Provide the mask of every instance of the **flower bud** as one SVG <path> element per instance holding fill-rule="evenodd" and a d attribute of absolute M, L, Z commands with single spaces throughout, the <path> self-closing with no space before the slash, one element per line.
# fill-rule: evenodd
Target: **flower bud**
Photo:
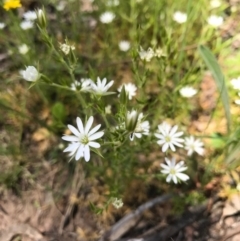
<path fill-rule="evenodd" d="M 126 116 L 125 123 L 126 129 L 130 132 L 134 132 L 135 129 L 138 121 L 139 114 L 136 110 L 132 110 L 131 112 L 128 111 Z"/>
<path fill-rule="evenodd" d="M 125 89 L 125 85 L 123 85 L 123 86 L 120 93 L 120 100 L 121 104 L 126 105 L 127 104 L 128 96 L 128 95 Z"/>
<path fill-rule="evenodd" d="M 37 10 L 36 11 L 37 17 L 37 21 L 39 26 L 41 29 L 45 29 L 47 24 L 46 23 L 46 14 L 44 9 L 42 10 L 43 9 L 39 9 Z"/>
<path fill-rule="evenodd" d="M 34 82 L 38 80 L 40 77 L 40 75 L 37 69 L 33 66 L 28 66 L 22 73 L 23 78 L 28 81 Z"/>

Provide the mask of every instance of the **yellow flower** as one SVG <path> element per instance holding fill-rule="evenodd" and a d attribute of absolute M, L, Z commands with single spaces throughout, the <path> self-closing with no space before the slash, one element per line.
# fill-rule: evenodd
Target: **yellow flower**
<path fill-rule="evenodd" d="M 9 9 L 18 8 L 22 6 L 20 2 L 20 0 L 6 0 L 4 3 L 3 9 L 4 8 L 7 12 Z"/>

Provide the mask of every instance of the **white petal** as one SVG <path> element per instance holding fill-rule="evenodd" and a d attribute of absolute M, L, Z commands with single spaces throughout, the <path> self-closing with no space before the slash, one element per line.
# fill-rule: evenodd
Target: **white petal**
<path fill-rule="evenodd" d="M 88 162 L 90 159 L 90 150 L 88 145 L 85 145 L 84 150 L 84 157 L 86 162 Z"/>
<path fill-rule="evenodd" d="M 88 138 L 89 140 L 90 141 L 95 140 L 103 136 L 104 134 L 104 132 L 98 132 L 92 135 Z"/>
<path fill-rule="evenodd" d="M 177 173 L 177 175 L 176 173 L 177 177 L 183 181 L 187 181 L 189 178 L 190 177 L 183 173 Z"/>
<path fill-rule="evenodd" d="M 77 143 L 73 143 L 75 144 L 70 144 L 68 147 L 63 150 L 63 152 L 71 152 L 75 153 L 75 152 L 79 146 L 81 144 Z"/>
<path fill-rule="evenodd" d="M 142 136 L 142 134 L 140 133 L 135 133 L 135 135 L 137 138 L 141 138 Z"/>
<path fill-rule="evenodd" d="M 67 136 L 63 136 L 62 139 L 66 141 L 76 142 L 79 141 L 79 138 L 75 136 L 71 136 L 65 135 Z"/>
<path fill-rule="evenodd" d="M 72 125 L 68 125 L 68 127 L 72 133 L 76 136 L 80 136 L 80 134 L 78 130 L 73 126 Z"/>
<path fill-rule="evenodd" d="M 171 136 L 177 131 L 178 127 L 176 124 L 175 126 L 173 126 L 169 134 Z"/>
<path fill-rule="evenodd" d="M 83 124 L 80 118 L 78 116 L 76 120 L 78 128 L 81 134 L 82 133 L 83 135 L 84 131 Z"/>
<path fill-rule="evenodd" d="M 162 145 L 167 142 L 164 140 L 159 140 L 158 139 L 157 144 Z"/>
<path fill-rule="evenodd" d="M 170 144 L 166 143 L 162 146 L 162 151 L 165 152 L 166 152 L 169 147 L 169 145 Z"/>
<path fill-rule="evenodd" d="M 75 159 L 76 161 L 80 159 L 82 156 L 83 158 L 83 145 L 80 145 L 80 146 L 77 151 L 76 154 Z"/>
<path fill-rule="evenodd" d="M 172 143 L 169 143 L 170 148 L 174 153 L 176 150 L 176 149 Z"/>
<path fill-rule="evenodd" d="M 89 146 L 95 148 L 99 148 L 100 146 L 100 144 L 96 142 L 91 142 L 91 140 L 88 144 Z"/>
<path fill-rule="evenodd" d="M 88 133 L 92 125 L 94 120 L 93 116 L 89 117 L 89 118 L 86 124 L 85 129 L 85 134 L 89 134 Z"/>
<path fill-rule="evenodd" d="M 167 182 L 169 183 L 171 181 L 172 177 L 172 176 L 173 175 L 169 174 L 166 179 Z"/>
<path fill-rule="evenodd" d="M 177 184 L 178 182 L 176 175 L 175 176 L 174 174 L 172 178 L 174 183 Z"/>
<path fill-rule="evenodd" d="M 98 131 L 98 130 L 101 126 L 101 124 L 100 124 L 96 126 L 88 133 L 88 136 L 90 136 L 94 133 Z"/>

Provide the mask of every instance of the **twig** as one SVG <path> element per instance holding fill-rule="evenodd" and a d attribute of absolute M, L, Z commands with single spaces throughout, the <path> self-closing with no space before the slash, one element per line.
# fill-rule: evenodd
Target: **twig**
<path fill-rule="evenodd" d="M 240 233 L 240 226 L 238 226 L 233 229 L 234 230 L 227 231 L 225 235 L 221 241 L 226 241 L 230 238 L 234 236 L 235 236 L 235 235 Z"/>
<path fill-rule="evenodd" d="M 124 217 L 114 225 L 113 226 L 109 231 L 107 231 L 99 241 L 111 241 L 115 240 L 119 238 L 128 231 L 134 226 L 136 225 L 144 211 L 147 211 L 145 210 L 149 209 L 158 204 L 161 204 L 165 202 L 171 198 L 173 196 L 170 194 L 165 195 L 161 196 L 149 201 L 142 205 L 137 209 L 133 212 Z"/>

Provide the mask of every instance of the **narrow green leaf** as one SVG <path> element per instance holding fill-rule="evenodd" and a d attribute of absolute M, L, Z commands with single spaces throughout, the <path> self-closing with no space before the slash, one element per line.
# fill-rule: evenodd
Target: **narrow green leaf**
<path fill-rule="evenodd" d="M 216 58 L 211 51 L 207 47 L 200 45 L 198 48 L 199 51 L 201 56 L 205 62 L 205 63 L 211 72 L 213 76 L 220 93 L 224 108 L 227 121 L 227 126 L 229 132 L 230 129 L 230 121 L 231 123 L 229 100 L 228 92 L 226 87 L 225 82 L 224 76 L 218 63 Z"/>

